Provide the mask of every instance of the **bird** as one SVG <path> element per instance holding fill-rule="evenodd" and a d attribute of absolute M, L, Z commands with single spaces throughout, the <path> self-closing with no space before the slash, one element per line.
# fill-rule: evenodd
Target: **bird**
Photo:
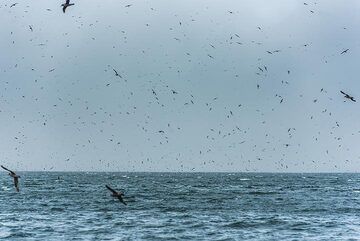
<path fill-rule="evenodd" d="M 66 0 L 66 2 L 60 6 L 64 7 L 63 8 L 63 12 L 65 13 L 67 7 L 72 6 L 75 4 L 73 3 L 70 4 L 70 0 Z"/>
<path fill-rule="evenodd" d="M 113 189 L 107 185 L 105 185 L 107 189 L 111 191 L 112 192 L 112 196 L 118 198 L 120 202 L 124 204 L 124 205 L 128 205 L 127 204 L 123 199 L 122 196 L 125 195 L 121 192 L 118 192 Z"/>
<path fill-rule="evenodd" d="M 16 173 L 8 169 L 2 165 L 1 166 L 4 170 L 8 171 L 10 176 L 13 177 L 14 181 L 15 188 L 18 193 L 19 191 L 19 187 L 18 178 L 19 180 L 20 176 L 16 175 Z"/>
<path fill-rule="evenodd" d="M 339 92 L 343 94 L 345 98 L 349 99 L 354 102 L 356 102 L 356 100 L 354 99 L 355 98 L 346 93 L 342 91 Z"/>
<path fill-rule="evenodd" d="M 15 4 L 11 4 L 10 8 L 11 8 L 17 5 L 19 3 L 13 3 Z"/>
<path fill-rule="evenodd" d="M 350 49 L 347 49 L 341 52 L 341 54 L 343 54 L 348 53 L 346 52 Z"/>
<path fill-rule="evenodd" d="M 115 72 L 115 76 L 117 76 L 121 78 L 123 77 L 119 74 L 118 73 L 115 69 L 112 70 Z"/>

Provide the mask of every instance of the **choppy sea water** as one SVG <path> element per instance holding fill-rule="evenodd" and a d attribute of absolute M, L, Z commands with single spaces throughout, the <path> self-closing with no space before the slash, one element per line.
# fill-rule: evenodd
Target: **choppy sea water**
<path fill-rule="evenodd" d="M 200 240 L 360 240 L 360 174 L 305 174 L 223 173 L 81 173 L 28 172 L 21 173 L 20 193 L 16 193 L 10 178 L 3 171 L 0 175 L 0 239 L 17 240 Z M 110 192 L 105 188 L 105 184 L 124 191 L 127 196 L 127 206 L 110 196 Z"/>

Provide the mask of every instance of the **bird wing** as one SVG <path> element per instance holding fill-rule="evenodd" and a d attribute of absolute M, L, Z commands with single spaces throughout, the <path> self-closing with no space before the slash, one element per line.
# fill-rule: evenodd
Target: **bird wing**
<path fill-rule="evenodd" d="M 1 166 L 4 170 L 8 171 L 13 174 L 16 175 L 15 172 L 12 171 L 8 169 L 2 165 Z"/>
<path fill-rule="evenodd" d="M 19 192 L 18 178 L 19 177 L 14 177 L 14 184 L 17 192 Z"/>
<path fill-rule="evenodd" d="M 66 0 L 66 4 L 69 4 L 70 2 L 70 0 Z"/>
<path fill-rule="evenodd" d="M 113 189 L 107 185 L 105 185 L 107 189 L 111 191 L 112 193 L 117 194 L 117 192 Z"/>
<path fill-rule="evenodd" d="M 345 92 L 341 91 L 339 92 L 345 95 L 347 95 Z"/>
<path fill-rule="evenodd" d="M 65 11 L 67 7 L 65 4 L 63 7 L 63 11 L 65 14 Z"/>
<path fill-rule="evenodd" d="M 123 199 L 121 196 L 118 196 L 119 201 L 125 205 L 127 205 L 127 204 Z"/>

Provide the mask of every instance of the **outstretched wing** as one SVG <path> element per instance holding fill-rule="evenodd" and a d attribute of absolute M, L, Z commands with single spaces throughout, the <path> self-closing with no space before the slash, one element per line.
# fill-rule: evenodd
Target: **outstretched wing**
<path fill-rule="evenodd" d="M 342 50 L 341 54 L 347 53 L 346 52 L 350 49 L 347 49 L 343 51 Z"/>
<path fill-rule="evenodd" d="M 14 177 L 14 184 L 17 192 L 19 192 L 19 186 L 18 177 Z"/>
<path fill-rule="evenodd" d="M 344 95 L 348 95 L 342 91 L 339 92 L 343 94 Z"/>
<path fill-rule="evenodd" d="M 117 194 L 117 192 L 113 189 L 107 185 L 105 185 L 107 189 L 111 191 L 112 193 Z"/>
<path fill-rule="evenodd" d="M 119 201 L 125 205 L 127 205 L 127 204 L 123 199 L 121 196 L 118 196 Z"/>
<path fill-rule="evenodd" d="M 4 170 L 8 171 L 13 174 L 16 175 L 15 172 L 12 171 L 8 169 L 2 165 L 1 166 Z"/>
<path fill-rule="evenodd" d="M 68 6 L 64 5 L 62 11 L 63 9 L 64 14 L 65 12 L 65 11 L 67 7 Z"/>

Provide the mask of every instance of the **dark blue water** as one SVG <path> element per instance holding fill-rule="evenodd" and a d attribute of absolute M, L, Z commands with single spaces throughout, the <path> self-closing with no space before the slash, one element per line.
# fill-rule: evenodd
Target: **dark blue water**
<path fill-rule="evenodd" d="M 186 240 L 328 240 L 358 240 L 360 236 L 360 174 L 249 174 L 185 173 L 181 174 L 161 173 L 46 173 L 26 172 L 21 174 L 20 193 L 15 192 L 10 179 L 4 172 L 0 174 L 0 238 L 11 240 Z M 123 190 L 128 197 L 127 207 L 111 196 L 104 184 Z"/>

